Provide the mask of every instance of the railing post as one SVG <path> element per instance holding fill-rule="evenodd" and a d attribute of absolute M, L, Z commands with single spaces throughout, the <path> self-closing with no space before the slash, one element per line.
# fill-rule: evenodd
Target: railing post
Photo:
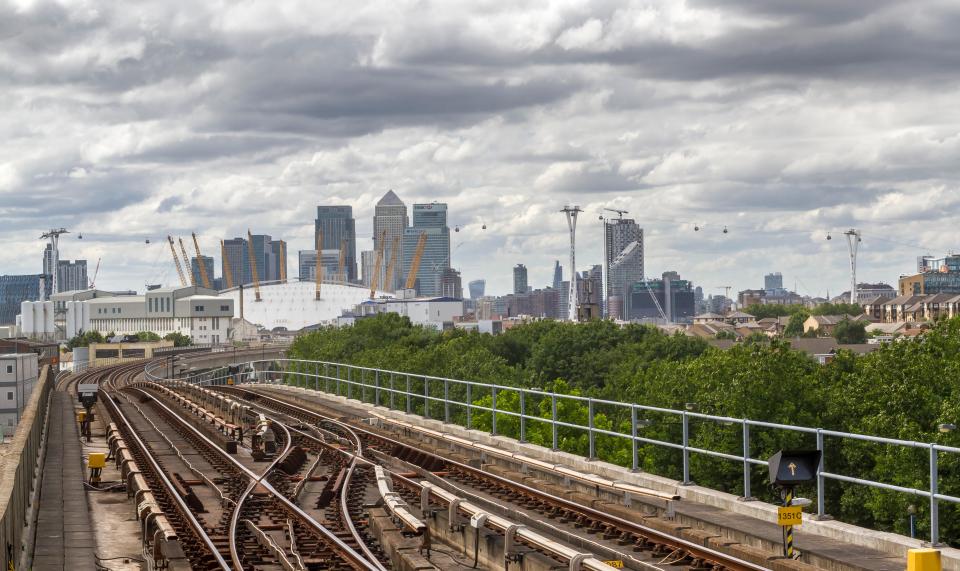
<path fill-rule="evenodd" d="M 822 429 L 817 428 L 816 443 L 817 448 L 821 453 L 820 459 L 817 470 L 817 515 L 818 519 L 825 518 L 825 477 L 823 476 L 824 466 L 824 457 L 825 453 L 824 446 L 824 439 Z"/>
<path fill-rule="evenodd" d="M 751 486 L 751 466 L 749 461 L 751 448 L 750 445 L 750 431 L 748 422 L 744 418 L 742 425 L 742 432 L 743 444 L 742 448 L 743 458 L 743 476 L 744 480 L 743 499 L 748 500 L 752 499 Z"/>
<path fill-rule="evenodd" d="M 411 382 L 410 375 L 406 373 L 406 391 L 405 395 L 406 407 L 406 413 L 410 414 L 412 410 L 411 401 Z"/>
<path fill-rule="evenodd" d="M 361 368 L 360 371 L 361 396 L 360 398 L 361 402 L 366 402 L 366 396 L 367 388 L 365 382 L 365 377 L 366 369 Z"/>
<path fill-rule="evenodd" d="M 449 383 L 448 379 L 444 379 L 444 422 L 449 424 L 450 420 L 450 414 L 449 391 Z"/>
<path fill-rule="evenodd" d="M 350 399 L 352 398 L 352 367 L 347 367 L 347 398 Z"/>
<path fill-rule="evenodd" d="M 395 407 L 395 373 L 391 371 L 390 376 L 390 407 L 392 411 Z"/>
<path fill-rule="evenodd" d="M 315 385 L 314 390 L 319 392 L 319 384 L 320 376 L 319 367 L 319 363 L 315 363 Z"/>
<path fill-rule="evenodd" d="M 683 470 L 683 478 L 682 485 L 687 485 L 691 484 L 689 472 L 689 420 L 687 412 L 685 410 L 682 414 L 682 448 Z"/>
<path fill-rule="evenodd" d="M 935 547 L 939 545 L 939 502 L 936 496 L 938 492 L 938 453 L 933 443 L 930 446 L 930 540 L 931 546 Z"/>
<path fill-rule="evenodd" d="M 639 471 L 639 460 L 637 436 L 638 436 L 638 425 L 637 408 L 635 404 L 631 404 L 631 425 L 632 471 L 635 472 Z"/>
<path fill-rule="evenodd" d="M 595 435 L 593 430 L 594 426 L 594 403 L 592 398 L 588 398 L 588 433 L 589 449 L 588 460 L 592 460 L 596 458 L 595 441 Z"/>
<path fill-rule="evenodd" d="M 325 392 L 329 394 L 330 390 L 329 367 L 329 363 L 324 363 L 324 378 Z"/>
<path fill-rule="evenodd" d="M 380 406 L 380 371 L 378 368 L 375 372 L 375 406 Z"/>
<path fill-rule="evenodd" d="M 466 399 L 467 403 L 466 414 L 466 427 L 468 430 L 472 429 L 472 383 L 468 383 L 466 390 Z"/>
<path fill-rule="evenodd" d="M 525 420 L 526 407 L 525 390 L 521 388 L 519 396 L 520 402 L 520 431 L 519 440 L 522 444 L 526 442 L 526 418 Z"/>
<path fill-rule="evenodd" d="M 491 432 L 492 435 L 497 435 L 497 416 L 496 412 L 497 408 L 497 391 L 496 387 L 491 387 L 491 397 L 492 395 L 491 404 L 492 402 L 491 411 L 492 415 Z"/>
<path fill-rule="evenodd" d="M 341 385 L 341 375 L 340 366 L 339 363 L 336 367 L 337 378 L 336 383 L 336 395 L 340 397 Z"/>
<path fill-rule="evenodd" d="M 552 450 L 558 450 L 558 432 L 557 419 L 558 415 L 557 398 L 556 394 L 551 394 L 552 404 Z"/>
<path fill-rule="evenodd" d="M 430 417 L 429 404 L 429 380 L 427 377 L 423 377 L 424 395 L 424 408 L 423 417 L 429 419 Z"/>

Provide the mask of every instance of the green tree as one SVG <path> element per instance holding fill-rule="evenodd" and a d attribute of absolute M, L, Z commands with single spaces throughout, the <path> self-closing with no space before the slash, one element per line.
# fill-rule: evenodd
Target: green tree
<path fill-rule="evenodd" d="M 737 336 L 733 331 L 727 330 L 721 330 L 716 333 L 714 338 L 720 340 L 736 340 Z"/>
<path fill-rule="evenodd" d="M 145 331 L 141 331 L 136 334 L 137 338 L 141 341 L 145 342 L 154 341 L 160 341 L 161 337 L 157 334 L 153 332 Z"/>
<path fill-rule="evenodd" d="M 179 332 L 171 332 L 163 337 L 164 340 L 173 341 L 175 347 L 180 347 L 189 346 L 193 344 L 191 337 L 183 334 Z"/>
<path fill-rule="evenodd" d="M 87 347 L 91 343 L 101 343 L 105 341 L 104 336 L 98 331 L 95 330 L 84 332 L 70 339 L 67 343 L 67 348 L 71 351 L 76 347 Z"/>
<path fill-rule="evenodd" d="M 810 314 L 804 311 L 800 311 L 791 315 L 783 334 L 784 337 L 796 337 L 801 336 L 804 332 L 804 323 L 810 316 Z"/>
<path fill-rule="evenodd" d="M 851 320 L 845 318 L 835 325 L 833 334 L 838 343 L 843 344 L 859 344 L 866 343 L 867 336 L 866 329 L 866 322 Z"/>

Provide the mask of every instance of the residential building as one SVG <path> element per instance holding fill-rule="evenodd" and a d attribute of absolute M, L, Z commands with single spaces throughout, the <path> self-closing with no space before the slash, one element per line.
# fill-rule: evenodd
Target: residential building
<path fill-rule="evenodd" d="M 680 279 L 676 272 L 665 272 L 662 278 L 645 280 L 632 284 L 625 297 L 624 318 L 631 321 L 640 320 L 662 322 L 664 317 L 671 323 L 687 323 L 692 322 L 694 315 L 694 294 L 693 285 L 689 281 Z"/>
<path fill-rule="evenodd" d="M 485 280 L 480 279 L 469 282 L 468 286 L 471 299 L 477 300 L 484 297 L 485 293 Z"/>
<path fill-rule="evenodd" d="M 441 277 L 441 297 L 456 299 L 463 299 L 462 279 L 459 272 L 452 268 L 446 268 Z"/>
<path fill-rule="evenodd" d="M 623 301 L 628 288 L 633 284 L 643 280 L 643 254 L 641 242 L 633 241 L 625 247 L 607 268 L 607 316 L 616 319 L 623 319 Z"/>
<path fill-rule="evenodd" d="M 383 246 L 384 257 L 388 260 L 394 257 L 394 248 L 399 248 L 396 255 L 396 259 L 400 259 L 400 254 L 402 250 L 404 230 L 409 226 L 409 221 L 406 204 L 390 189 L 376 204 L 373 225 L 374 251 L 379 249 L 381 236 L 385 236 L 385 242 Z M 386 284 L 386 268 L 388 261 L 382 265 L 380 282 L 385 290 L 392 291 L 401 288 L 406 276 L 401 276 L 400 268 L 395 268 L 392 284 Z"/>
<path fill-rule="evenodd" d="M 322 244 L 321 249 L 338 249 L 342 247 L 346 250 L 345 269 L 347 281 L 352 282 L 359 280 L 357 268 L 356 233 L 356 226 L 352 211 L 352 206 L 342 205 L 318 206 L 315 227 L 314 245 L 316 244 L 322 232 Z"/>
<path fill-rule="evenodd" d="M 215 279 L 214 266 L 214 260 L 211 256 L 202 255 L 201 258 L 204 269 L 212 287 Z M 191 257 L 191 271 L 193 278 L 192 283 L 202 286 L 204 285 L 200 270 L 200 264 L 197 257 Z M 85 288 L 77 288 L 80 289 L 87 289 Z"/>
<path fill-rule="evenodd" d="M 635 282 L 644 280 L 643 230 L 634 220 L 622 218 L 604 219 L 604 254 L 603 275 L 607 277 L 602 296 L 604 305 L 609 297 L 616 295 L 625 295 L 626 288 Z M 611 271 L 613 265 L 629 246 L 633 249 L 632 253 L 625 258 L 621 258 L 616 281 L 612 279 Z"/>
<path fill-rule="evenodd" d="M 960 255 L 949 255 L 942 258 L 925 257 L 925 261 L 927 270 L 914 275 L 902 276 L 899 281 L 899 290 L 900 296 L 946 293 L 960 294 Z"/>
<path fill-rule="evenodd" d="M 889 299 L 897 297 L 897 290 L 892 286 L 882 282 L 876 284 L 864 283 L 857 284 L 857 291 L 856 302 L 861 304 L 879 297 Z M 848 289 L 837 296 L 830 299 L 831 303 L 850 303 L 850 293 Z"/>
<path fill-rule="evenodd" d="M 41 275 L 0 275 L 0 325 L 11 325 L 16 323 L 16 317 L 20 313 L 21 301 L 32 301 L 40 299 L 43 279 Z"/>
<path fill-rule="evenodd" d="M 441 292 L 441 278 L 444 270 L 450 266 L 450 231 L 447 225 L 447 205 L 442 203 L 432 203 L 428 204 L 415 204 L 413 208 L 412 227 L 404 229 L 401 265 L 403 277 L 409 275 L 421 233 L 426 235 L 426 242 L 415 279 L 415 288 L 419 295 L 426 297 L 438 296 Z"/>
<path fill-rule="evenodd" d="M 824 336 L 828 336 L 833 334 L 837 324 L 845 320 L 856 321 L 861 320 L 867 322 L 869 321 L 866 316 L 836 315 L 813 315 L 803 322 L 803 327 L 804 333 L 811 332 L 815 332 L 819 335 Z"/>
<path fill-rule="evenodd" d="M 775 290 L 784 288 L 783 283 L 783 275 L 779 272 L 775 272 L 764 275 L 764 290 Z"/>
<path fill-rule="evenodd" d="M 71 260 L 58 260 L 57 287 L 60 292 L 85 289 L 88 287 L 87 260 L 69 261 Z M 48 277 L 45 281 L 45 295 L 47 299 L 52 293 L 53 254 L 52 245 L 47 243 L 43 255 L 43 275 Z"/>
<path fill-rule="evenodd" d="M 517 264 L 513 269 L 513 294 L 522 294 L 527 292 L 528 288 L 528 271 L 524 264 Z"/>
<path fill-rule="evenodd" d="M 749 290 L 744 290 L 738 293 L 738 305 L 742 308 L 757 304 L 763 304 L 766 294 L 766 290 L 759 290 L 747 289 Z"/>
<path fill-rule="evenodd" d="M 590 270 L 583 271 L 576 283 L 577 289 L 578 321 L 584 321 L 602 318 L 603 296 L 603 265 L 593 265 Z"/>
<path fill-rule="evenodd" d="M 238 237 L 236 238 L 224 240 L 223 245 L 223 250 L 225 253 L 225 260 L 221 259 L 221 273 L 228 285 L 231 284 L 235 287 L 252 283 L 252 274 L 249 259 L 248 249 L 249 245 L 247 239 Z M 230 279 L 226 279 L 229 274 Z"/>
<path fill-rule="evenodd" d="M 19 421 L 24 408 L 28 402 L 33 391 L 37 384 L 39 367 L 37 354 L 32 353 L 10 353 L 0 354 L 0 429 L 3 435 L 12 435 Z"/>

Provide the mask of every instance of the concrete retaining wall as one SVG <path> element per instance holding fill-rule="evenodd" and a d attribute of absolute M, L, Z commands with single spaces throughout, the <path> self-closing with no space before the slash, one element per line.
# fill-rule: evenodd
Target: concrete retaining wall
<path fill-rule="evenodd" d="M 53 383 L 48 366 L 44 366 L 39 376 L 38 385 L 24 411 L 11 444 L 0 450 L 0 560 L 2 569 L 8 569 L 11 561 L 16 565 L 21 558 L 28 513 L 34 499 L 38 462 L 48 414 L 50 393 Z"/>

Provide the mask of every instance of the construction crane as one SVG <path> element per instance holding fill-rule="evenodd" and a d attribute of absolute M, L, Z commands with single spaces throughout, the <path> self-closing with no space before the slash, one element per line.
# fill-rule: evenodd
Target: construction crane
<path fill-rule="evenodd" d="M 206 271 L 205 265 L 199 246 L 197 237 L 194 231 L 192 235 L 193 242 L 195 247 L 197 263 L 203 287 L 210 289 L 212 286 L 208 275 Z"/>
<path fill-rule="evenodd" d="M 181 284 L 181 286 L 185 286 L 189 285 L 185 276 L 180 260 L 176 251 L 175 245 L 172 236 L 168 235 L 168 240 L 172 256 L 176 266 L 177 271 Z"/>
<path fill-rule="evenodd" d="M 384 258 L 385 243 L 386 237 L 386 230 L 382 230 L 376 254 L 376 258 L 373 270 L 370 287 L 370 299 L 374 299 L 376 290 L 379 285 L 379 279 Z"/>
<path fill-rule="evenodd" d="M 225 244 L 223 240 L 221 240 L 221 257 L 223 265 L 224 277 L 226 284 L 227 289 L 232 289 L 234 286 L 233 281 L 232 272 L 226 250 L 225 249 Z"/>
<path fill-rule="evenodd" d="M 410 268 L 405 284 L 405 289 L 410 289 L 414 287 L 417 275 L 426 244 L 427 236 L 426 232 L 421 232 L 419 236 Z"/>
<path fill-rule="evenodd" d="M 394 273 L 397 261 L 398 261 L 399 247 L 399 243 L 400 241 L 395 238 L 392 245 L 392 253 L 386 271 L 385 282 L 384 287 L 392 291 L 395 289 Z"/>
<path fill-rule="evenodd" d="M 345 283 L 345 266 L 347 251 L 347 242 L 344 238 L 343 240 L 341 240 L 338 264 L 338 269 L 337 280 L 341 283 Z"/>
<path fill-rule="evenodd" d="M 184 268 L 189 271 L 190 275 L 190 281 L 189 285 L 196 285 L 196 277 L 193 272 L 192 267 L 183 242 L 182 237 L 178 237 L 180 248 L 183 258 Z"/>
<path fill-rule="evenodd" d="M 252 234 L 248 228 L 248 254 L 251 270 L 251 274 L 254 286 L 255 294 L 255 301 L 258 302 L 262 301 L 260 290 L 260 284 L 258 276 L 258 271 L 256 263 L 256 257 L 254 253 Z"/>
<path fill-rule="evenodd" d="M 322 258 L 323 234 L 322 229 L 318 228 L 317 232 L 315 274 L 315 299 L 319 302 L 321 299 L 322 272 L 323 274 Z"/>
<path fill-rule="evenodd" d="M 101 258 L 99 256 L 98 258 L 93 276 L 89 284 L 89 289 L 95 289 L 95 283 L 99 270 L 101 262 Z"/>
<path fill-rule="evenodd" d="M 628 211 L 619 209 L 609 208 L 603 208 L 604 211 L 614 212 L 618 214 L 618 218 L 621 219 L 623 218 L 623 215 L 628 213 Z M 602 215 L 601 218 L 602 220 Z"/>

